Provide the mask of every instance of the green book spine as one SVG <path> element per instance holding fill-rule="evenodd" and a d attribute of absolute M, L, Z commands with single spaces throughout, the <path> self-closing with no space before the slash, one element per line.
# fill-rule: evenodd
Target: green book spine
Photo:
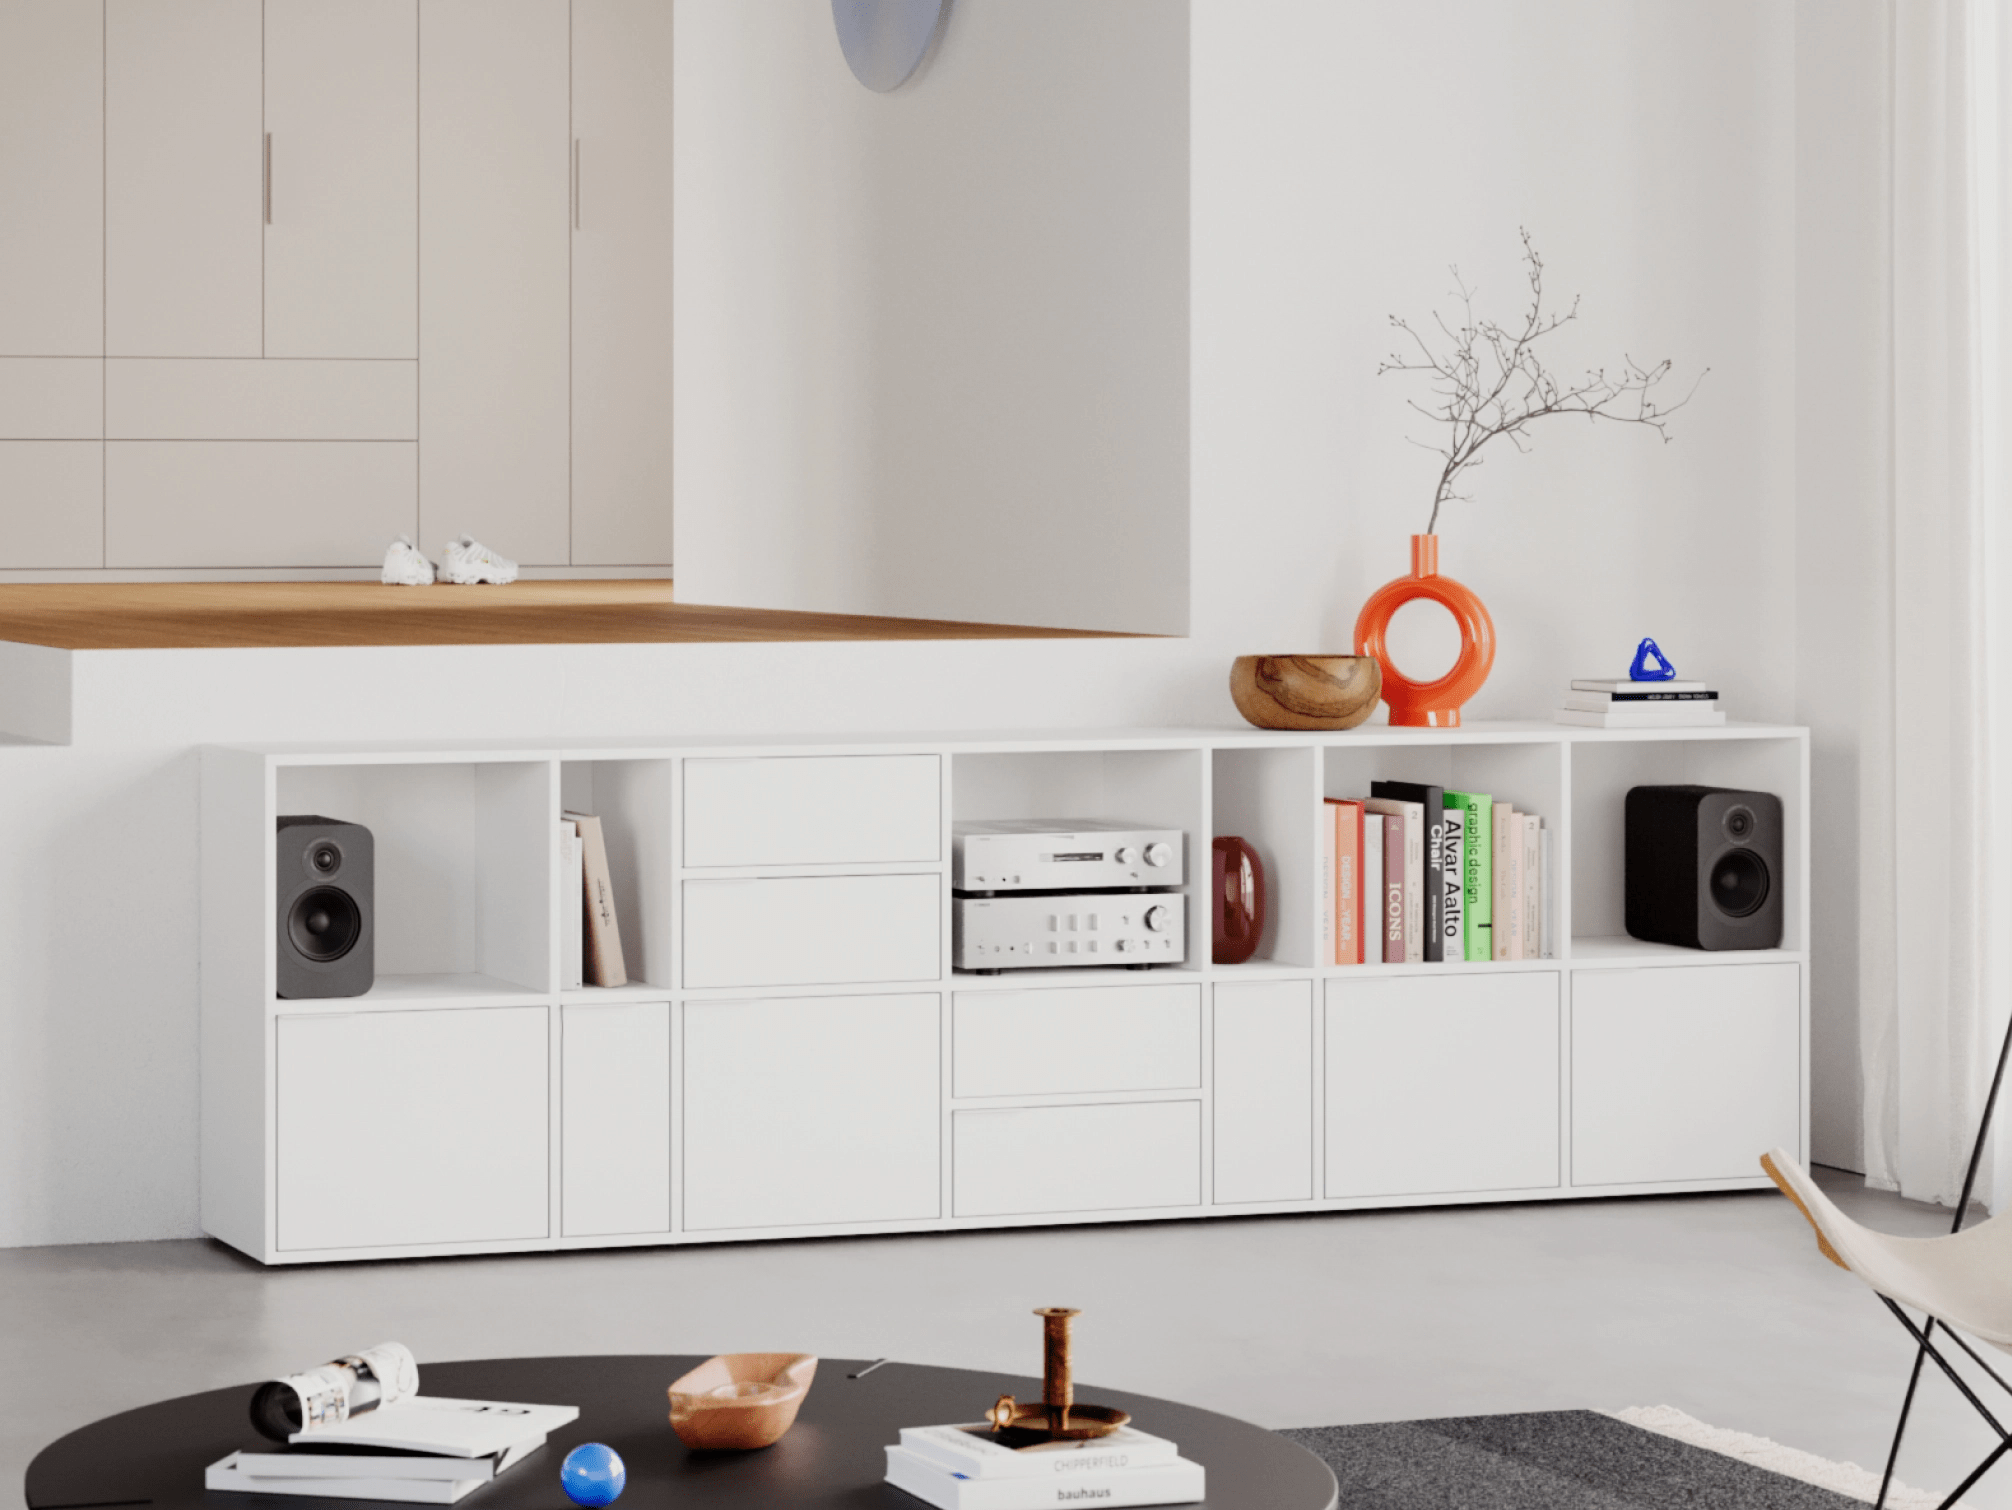
<path fill-rule="evenodd" d="M 1445 806 L 1464 812 L 1464 956 L 1467 961 L 1488 961 L 1493 959 L 1492 930 L 1492 796 L 1485 795 L 1446 791 Z"/>

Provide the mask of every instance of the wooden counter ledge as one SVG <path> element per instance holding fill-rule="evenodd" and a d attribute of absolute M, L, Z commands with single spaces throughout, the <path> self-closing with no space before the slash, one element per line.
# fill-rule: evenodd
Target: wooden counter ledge
<path fill-rule="evenodd" d="M 1113 637 L 1096 632 L 902 618 L 693 605 L 674 602 L 670 580 L 523 580 L 510 585 L 390 587 L 370 582 L 123 583 L 0 585 L 0 639 L 73 650 L 582 643 L 864 641 Z"/>

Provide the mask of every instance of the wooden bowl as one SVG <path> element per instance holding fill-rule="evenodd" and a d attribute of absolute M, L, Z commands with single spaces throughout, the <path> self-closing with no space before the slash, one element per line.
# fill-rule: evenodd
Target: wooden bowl
<path fill-rule="evenodd" d="M 1237 710 L 1251 723 L 1262 728 L 1290 730 L 1338 730 L 1356 727 L 1370 716 L 1379 701 L 1382 684 L 1380 665 L 1374 657 L 1350 655 L 1252 655 L 1237 657 L 1231 670 L 1230 691 Z"/>
<path fill-rule="evenodd" d="M 778 1353 L 744 1353 L 713 1357 L 669 1386 L 670 1422 L 682 1442 L 692 1450 L 765 1448 L 779 1439 L 792 1425 L 814 1377 L 818 1360 L 815 1355 Z"/>

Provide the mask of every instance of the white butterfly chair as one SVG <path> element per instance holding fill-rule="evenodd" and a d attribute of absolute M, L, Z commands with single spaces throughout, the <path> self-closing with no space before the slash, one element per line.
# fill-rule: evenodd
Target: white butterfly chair
<path fill-rule="evenodd" d="M 1792 1157 L 1778 1147 L 1762 1157 L 1760 1166 L 1810 1222 L 1823 1255 L 1864 1281 L 1916 1340 L 1918 1350 L 1875 1505 L 1883 1510 L 1925 1359 L 1931 1358 L 1997 1435 L 1999 1444 L 1942 1503 L 1943 1510 L 1957 1502 L 2012 1446 L 2012 1436 L 1934 1343 L 1937 1326 L 2010 1397 L 2012 1388 L 1961 1335 L 1965 1332 L 2003 1351 L 2012 1353 L 2012 1207 L 1965 1232 L 1962 1228 L 1992 1112 L 2012 1048 L 2012 1032 L 2008 1032 L 1971 1158 L 1950 1235 L 1927 1239 L 1898 1238 L 1870 1230 L 1842 1213 Z M 1901 1307 L 1910 1305 L 1926 1314 L 1920 1326 Z"/>

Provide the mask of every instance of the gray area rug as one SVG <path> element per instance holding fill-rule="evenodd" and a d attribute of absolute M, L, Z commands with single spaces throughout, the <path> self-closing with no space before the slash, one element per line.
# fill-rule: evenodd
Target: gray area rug
<path fill-rule="evenodd" d="M 1288 1430 L 1280 1433 L 1327 1461 L 1338 1479 L 1340 1510 L 1865 1510 L 1862 1502 L 1591 1411 L 1563 1411 Z"/>

